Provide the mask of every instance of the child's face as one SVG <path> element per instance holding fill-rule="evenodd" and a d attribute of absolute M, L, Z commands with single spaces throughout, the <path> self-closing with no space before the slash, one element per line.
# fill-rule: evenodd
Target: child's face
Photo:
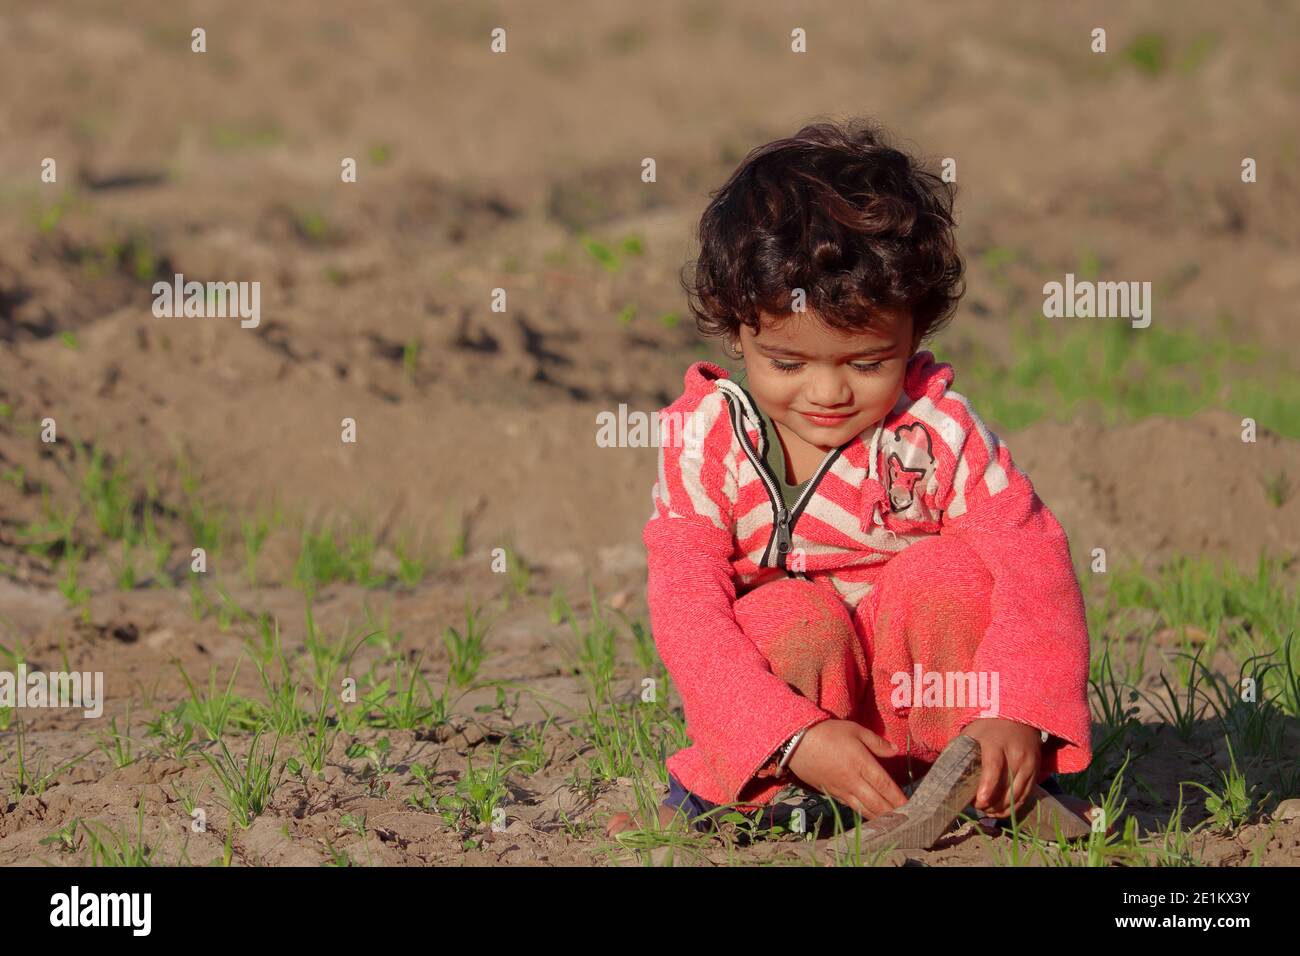
<path fill-rule="evenodd" d="M 847 334 L 829 329 L 809 312 L 793 314 L 780 320 L 764 313 L 758 335 L 742 324 L 737 342 L 743 354 L 748 388 L 763 413 L 811 446 L 825 453 L 843 444 L 888 413 L 901 395 L 907 363 L 914 350 L 912 316 L 906 312 L 890 313 L 883 317 L 879 330 Z"/>

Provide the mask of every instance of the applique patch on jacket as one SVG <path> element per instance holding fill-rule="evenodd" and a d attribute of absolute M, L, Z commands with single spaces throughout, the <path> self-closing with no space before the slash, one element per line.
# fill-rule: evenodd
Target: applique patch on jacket
<path fill-rule="evenodd" d="M 881 436 L 878 468 L 888 497 L 889 515 L 904 522 L 930 521 L 932 517 L 924 501 L 924 495 L 932 489 L 936 466 L 931 435 L 922 423 L 916 422 L 885 430 Z"/>

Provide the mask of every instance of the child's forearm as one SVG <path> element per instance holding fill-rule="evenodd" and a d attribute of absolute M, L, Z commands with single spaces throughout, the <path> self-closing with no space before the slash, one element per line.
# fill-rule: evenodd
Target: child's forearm
<path fill-rule="evenodd" d="M 652 520 L 643 532 L 648 556 L 648 600 L 655 643 L 683 700 L 688 732 L 696 746 L 703 750 L 721 791 L 732 801 L 741 800 L 747 786 L 771 756 L 799 730 L 831 717 L 771 672 L 770 665 L 736 623 L 731 607 L 736 597 L 727 557 L 731 549 L 730 537 L 720 530 L 681 519 Z"/>

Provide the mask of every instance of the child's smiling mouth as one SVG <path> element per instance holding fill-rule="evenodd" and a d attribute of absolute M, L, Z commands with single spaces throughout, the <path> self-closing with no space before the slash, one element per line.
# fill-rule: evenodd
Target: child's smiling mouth
<path fill-rule="evenodd" d="M 817 413 L 800 411 L 801 415 L 814 425 L 821 427 L 834 427 L 840 425 L 856 416 L 857 412 L 841 413 Z"/>

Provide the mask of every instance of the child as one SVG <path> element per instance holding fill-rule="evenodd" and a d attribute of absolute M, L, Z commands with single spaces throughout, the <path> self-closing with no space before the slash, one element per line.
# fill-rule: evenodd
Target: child
<path fill-rule="evenodd" d="M 683 700 L 690 745 L 667 758 L 671 787 L 660 818 L 685 810 L 692 818 L 725 803 L 753 811 L 793 782 L 873 819 L 906 806 L 901 784 L 925 772 L 960 735 L 978 740 L 974 805 L 987 816 L 1003 817 L 1056 788 L 1052 773 L 1081 771 L 1091 760 L 1087 682 L 1089 650 L 1084 608 L 1062 528 L 965 397 L 951 390 L 954 370 L 918 347 L 946 324 L 965 289 L 953 236 L 952 187 L 885 142 L 871 125 L 818 123 L 751 152 L 708 205 L 699 227 L 700 254 L 688 293 L 700 332 L 722 338 L 745 371 L 738 382 L 716 363 L 696 362 L 686 373 L 684 394 L 662 412 L 659 472 L 644 538 L 648 556 L 648 601 L 655 644 Z M 623 813 L 610 821 L 610 834 L 634 825 Z"/>

